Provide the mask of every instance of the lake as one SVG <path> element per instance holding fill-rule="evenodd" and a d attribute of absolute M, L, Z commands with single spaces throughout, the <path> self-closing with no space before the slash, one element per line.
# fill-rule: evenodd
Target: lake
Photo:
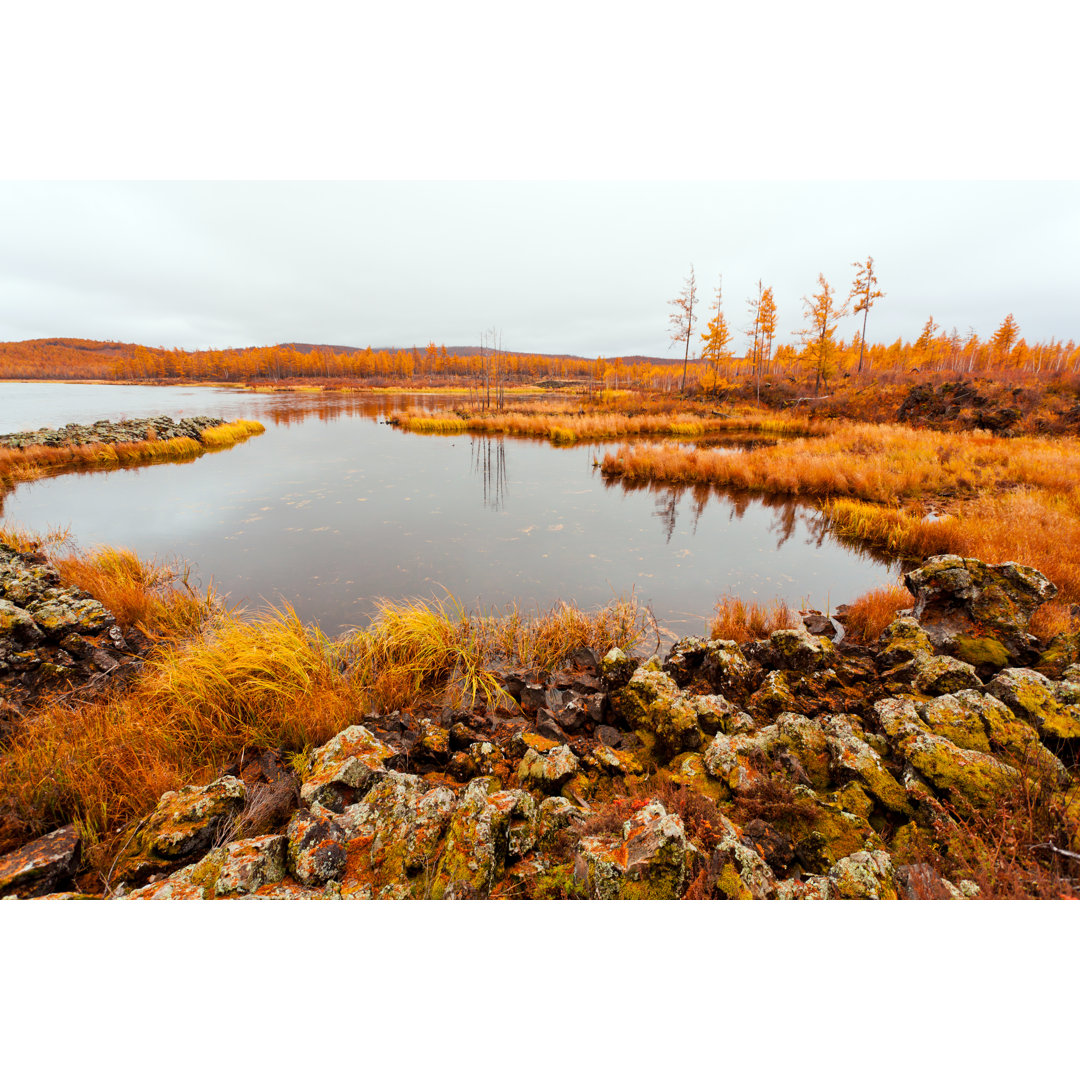
<path fill-rule="evenodd" d="M 588 609 L 634 593 L 673 634 L 704 633 L 716 599 L 724 593 L 826 609 L 894 580 L 898 566 L 848 549 L 826 535 L 812 504 L 727 495 L 701 488 L 606 481 L 593 465 L 601 446 L 554 447 L 545 441 L 467 435 L 431 436 L 406 433 L 383 422 L 389 411 L 404 407 L 441 407 L 462 397 L 276 392 L 267 394 L 215 388 L 0 382 L 0 433 L 102 419 L 208 414 L 261 420 L 267 432 L 235 447 L 188 462 L 103 472 L 67 473 L 20 486 L 2 502 L 2 522 L 36 532 L 64 526 L 82 549 L 101 544 L 131 548 L 143 557 L 178 559 L 193 566 L 192 583 L 213 584 L 230 602 L 251 608 L 287 602 L 331 636 L 368 620 L 376 598 L 445 597 L 448 593 L 469 610 L 497 611 L 512 602 L 530 611 L 565 599 Z"/>

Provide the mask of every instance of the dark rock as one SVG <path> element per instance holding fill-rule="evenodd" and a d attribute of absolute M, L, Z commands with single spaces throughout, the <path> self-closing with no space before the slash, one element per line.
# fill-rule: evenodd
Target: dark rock
<path fill-rule="evenodd" d="M 831 640 L 835 639 L 837 632 L 833 620 L 829 617 L 818 614 L 811 614 L 803 617 L 803 626 L 813 635 L 826 637 Z"/>
<path fill-rule="evenodd" d="M 589 718 L 585 704 L 577 696 L 565 701 L 563 706 L 556 715 L 559 725 L 566 731 L 570 733 L 576 733 L 582 729 Z"/>
<path fill-rule="evenodd" d="M 68 825 L 26 845 L 18 850 L 0 858 L 0 896 L 13 895 L 23 897 L 41 896 L 58 890 L 72 878 L 78 866 L 82 840 L 74 825 Z"/>
<path fill-rule="evenodd" d="M 599 675 L 601 659 L 596 650 L 586 646 L 575 650 L 569 657 L 570 662 L 579 668 L 586 669 L 594 675 Z"/>
<path fill-rule="evenodd" d="M 952 900 L 954 896 L 939 873 L 926 863 L 915 863 L 894 866 L 894 877 L 900 900 Z"/>
<path fill-rule="evenodd" d="M 464 750 L 473 743 L 481 740 L 482 736 L 476 731 L 465 723 L 457 722 L 449 730 L 451 749 L 456 750 Z"/>
<path fill-rule="evenodd" d="M 623 734 L 617 729 L 611 726 L 601 725 L 595 729 L 596 738 L 603 744 L 612 748 L 619 748 L 623 743 Z"/>
<path fill-rule="evenodd" d="M 603 688 L 602 680 L 598 677 L 593 675 L 578 675 L 570 685 L 570 690 L 574 693 L 581 696 L 602 692 Z"/>
<path fill-rule="evenodd" d="M 604 693 L 591 694 L 585 698 L 585 706 L 588 721 L 594 725 L 602 725 L 607 713 L 607 697 Z"/>
<path fill-rule="evenodd" d="M 473 779 L 476 775 L 476 765 L 468 753 L 464 751 L 458 751 L 452 755 L 451 759 L 447 766 L 446 771 L 453 779 L 463 782 Z"/>
<path fill-rule="evenodd" d="M 549 710 L 542 709 L 537 712 L 536 722 L 534 726 L 537 734 L 557 742 L 566 742 L 566 733 L 559 723 L 556 715 Z"/>
<path fill-rule="evenodd" d="M 552 702 L 548 688 L 542 684 L 536 683 L 526 683 L 520 691 L 519 701 L 523 710 L 527 712 L 535 712 L 541 709 L 557 708 L 561 701 L 557 704 Z"/>
<path fill-rule="evenodd" d="M 775 873 L 783 874 L 795 859 L 795 844 L 788 834 L 760 819 L 754 819 L 746 825 L 743 831 L 745 839 L 749 841 Z"/>
<path fill-rule="evenodd" d="M 530 680 L 518 674 L 511 673 L 502 677 L 502 685 L 506 692 L 516 701 L 520 702 L 521 693 Z"/>

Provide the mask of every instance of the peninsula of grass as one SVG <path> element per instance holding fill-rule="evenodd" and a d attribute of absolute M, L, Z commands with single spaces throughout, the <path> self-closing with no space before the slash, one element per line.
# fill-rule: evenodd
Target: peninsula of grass
<path fill-rule="evenodd" d="M 720 412 L 714 409 L 680 407 L 665 399 L 630 401 L 618 398 L 613 401 L 583 398 L 579 407 L 555 409 L 541 404 L 497 411 L 470 411 L 466 410 L 428 412 L 405 410 L 392 413 L 391 422 L 405 430 L 423 434 L 453 434 L 468 433 L 546 438 L 557 444 L 564 444 L 645 436 L 681 438 L 699 438 L 730 433 L 746 433 L 777 436 L 814 434 L 828 430 L 828 423 L 750 408 Z"/>
<path fill-rule="evenodd" d="M 224 450 L 266 430 L 260 422 L 248 420 L 236 420 L 202 430 L 199 439 L 181 437 L 109 443 L 104 442 L 52 445 L 37 444 L 18 447 L 0 446 L 0 492 L 9 491 L 19 483 L 66 471 L 86 471 L 190 460 L 209 452 Z"/>
<path fill-rule="evenodd" d="M 605 455 L 601 465 L 605 477 L 624 480 L 705 484 L 756 493 L 819 498 L 833 533 L 843 540 L 869 545 L 897 557 L 918 558 L 950 552 L 976 557 L 991 563 L 1015 561 L 1040 568 L 1061 589 L 1061 601 L 1080 602 L 1080 567 L 1074 556 L 1080 548 L 1080 443 L 1074 438 L 998 437 L 985 432 L 941 432 L 890 425 L 833 421 L 828 435 L 790 440 L 736 454 L 657 443 L 625 445 Z"/>

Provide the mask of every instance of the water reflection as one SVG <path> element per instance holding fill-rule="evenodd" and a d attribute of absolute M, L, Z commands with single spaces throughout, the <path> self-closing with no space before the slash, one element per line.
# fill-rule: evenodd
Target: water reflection
<path fill-rule="evenodd" d="M 670 543 L 676 529 L 679 508 L 685 496 L 689 495 L 690 534 L 696 536 L 702 517 L 711 502 L 725 509 L 729 520 L 741 520 L 751 506 L 769 510 L 773 513 L 767 530 L 776 537 L 775 549 L 779 550 L 799 533 L 807 534 L 800 539 L 817 547 L 836 542 L 830 533 L 825 519 L 814 502 L 784 496 L 719 489 L 706 484 L 677 484 L 665 481 L 635 479 L 605 475 L 603 479 L 604 488 L 616 488 L 626 492 L 646 492 L 654 496 L 654 507 L 651 516 L 660 521 L 665 542 Z M 859 545 L 848 545 L 851 549 L 866 553 Z M 883 565 L 891 565 L 891 560 L 881 559 Z"/>
<path fill-rule="evenodd" d="M 480 437 L 472 439 L 472 460 L 473 472 L 481 478 L 483 493 L 483 504 L 489 509 L 497 512 L 502 510 L 506 499 L 508 489 L 505 446 L 503 438 Z"/>
<path fill-rule="evenodd" d="M 379 597 L 444 596 L 447 589 L 467 607 L 500 608 L 509 602 L 545 608 L 560 598 L 590 608 L 633 593 L 667 626 L 689 633 L 702 633 L 716 598 L 725 593 L 822 605 L 850 599 L 891 579 L 891 566 L 831 539 L 812 504 L 715 490 L 705 485 L 671 485 L 603 477 L 593 466 L 597 446 L 554 447 L 547 441 L 478 436 L 424 437 L 378 422 L 399 407 L 439 408 L 462 399 L 424 395 L 257 394 L 184 388 L 135 388 L 139 393 L 52 384 L 34 389 L 36 406 L 26 412 L 34 427 L 109 417 L 185 413 L 252 417 L 267 423 L 267 433 L 225 452 L 183 463 L 101 473 L 59 475 L 17 488 L 3 507 L 3 521 L 39 532 L 68 525 L 79 544 L 130 547 L 144 557 L 177 557 L 197 567 L 192 582 L 213 583 L 234 604 L 291 603 L 304 620 L 317 621 L 328 634 L 365 622 Z M 17 430 L 23 417 L 6 392 L 0 403 L 0 430 Z"/>

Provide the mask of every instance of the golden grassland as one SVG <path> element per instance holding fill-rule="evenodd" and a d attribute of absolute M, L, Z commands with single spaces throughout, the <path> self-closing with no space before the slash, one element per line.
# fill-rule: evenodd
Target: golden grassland
<path fill-rule="evenodd" d="M 753 492 L 821 498 L 822 511 L 836 535 L 851 542 L 870 545 L 897 556 L 919 558 L 950 552 L 996 562 L 1013 560 L 1037 567 L 1059 586 L 1062 601 L 1080 602 L 1080 443 L 1074 438 L 1001 438 L 982 432 L 961 433 L 918 430 L 901 426 L 834 422 L 829 434 L 815 438 L 801 438 L 736 454 L 662 444 L 627 445 L 605 455 L 601 466 L 605 475 L 633 480 L 708 483 Z"/>
<path fill-rule="evenodd" d="M 40 445 L 22 448 L 0 447 L 0 490 L 9 490 L 17 484 L 59 471 L 108 469 L 191 459 L 206 453 L 225 449 L 264 431 L 264 426 L 257 421 L 237 420 L 202 431 L 201 441 L 185 437 L 162 440 L 77 445 L 47 446 Z"/>
<path fill-rule="evenodd" d="M 465 432 L 547 438 L 556 444 L 644 436 L 659 436 L 693 438 L 729 432 L 750 432 L 769 435 L 804 435 L 827 431 L 828 423 L 746 407 L 719 415 L 716 411 L 673 407 L 671 401 L 649 401 L 636 394 L 632 404 L 627 396 L 604 397 L 599 401 L 583 399 L 579 408 L 554 410 L 541 404 L 509 410 L 469 413 L 465 410 L 428 413 L 411 410 L 395 412 L 391 421 L 405 430 L 423 434 L 457 434 Z"/>

